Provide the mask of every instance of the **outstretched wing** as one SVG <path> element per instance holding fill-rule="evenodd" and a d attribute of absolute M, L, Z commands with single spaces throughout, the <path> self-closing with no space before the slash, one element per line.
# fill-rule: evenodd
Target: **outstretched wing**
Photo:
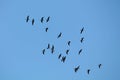
<path fill-rule="evenodd" d="M 51 16 L 49 16 L 46 21 L 47 23 L 49 21 L 50 17 Z"/>

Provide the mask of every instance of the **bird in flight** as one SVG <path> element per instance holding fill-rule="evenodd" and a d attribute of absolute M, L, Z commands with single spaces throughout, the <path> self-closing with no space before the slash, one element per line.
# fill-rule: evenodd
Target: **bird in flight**
<path fill-rule="evenodd" d="M 65 62 L 66 58 L 66 56 L 63 56 L 61 60 L 63 63 Z"/>
<path fill-rule="evenodd" d="M 90 69 L 88 69 L 87 72 L 88 75 L 90 73 Z"/>
<path fill-rule="evenodd" d="M 26 21 L 27 23 L 29 20 L 29 16 L 27 16 Z"/>
<path fill-rule="evenodd" d="M 84 30 L 84 27 L 83 27 L 80 32 L 82 34 Z"/>
<path fill-rule="evenodd" d="M 42 50 L 43 56 L 45 53 L 45 49 Z"/>
<path fill-rule="evenodd" d="M 34 19 L 32 19 L 32 25 L 34 25 Z"/>
<path fill-rule="evenodd" d="M 50 47 L 50 44 L 49 43 L 47 49 L 51 48 Z"/>
<path fill-rule="evenodd" d="M 52 45 L 51 52 L 53 55 L 54 51 L 54 45 Z"/>
<path fill-rule="evenodd" d="M 102 64 L 100 64 L 98 65 L 99 69 L 101 68 Z"/>
<path fill-rule="evenodd" d="M 80 66 L 80 65 L 74 68 L 75 73 L 76 72 L 79 70 Z"/>
<path fill-rule="evenodd" d="M 68 41 L 68 46 L 70 46 L 71 41 Z"/>
<path fill-rule="evenodd" d="M 78 54 L 80 54 L 82 51 L 82 49 L 80 49 Z"/>
<path fill-rule="evenodd" d="M 80 41 L 81 41 L 81 44 L 83 42 L 84 38 L 83 36 Z"/>
<path fill-rule="evenodd" d="M 70 49 L 66 50 L 66 54 L 68 55 L 69 51 L 69 50 Z"/>
<path fill-rule="evenodd" d="M 44 17 L 41 18 L 41 23 L 43 23 Z"/>
<path fill-rule="evenodd" d="M 62 34 L 61 32 L 60 32 L 57 38 L 60 38 Z"/>
<path fill-rule="evenodd" d="M 58 59 L 60 59 L 62 55 L 63 54 L 59 54 Z"/>
<path fill-rule="evenodd" d="M 47 23 L 49 21 L 50 17 L 51 16 L 49 16 L 46 21 Z"/>
<path fill-rule="evenodd" d="M 44 30 L 47 32 L 48 31 L 48 27 Z"/>

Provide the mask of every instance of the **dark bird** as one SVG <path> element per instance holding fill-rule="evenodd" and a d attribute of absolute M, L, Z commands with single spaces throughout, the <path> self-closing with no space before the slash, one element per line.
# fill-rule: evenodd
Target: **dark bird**
<path fill-rule="evenodd" d="M 62 55 L 60 54 L 59 53 L 58 59 L 60 59 Z"/>
<path fill-rule="evenodd" d="M 84 27 L 82 28 L 80 33 L 82 34 L 83 30 L 84 32 Z"/>
<path fill-rule="evenodd" d="M 45 49 L 42 50 L 43 56 L 45 53 Z"/>
<path fill-rule="evenodd" d="M 60 38 L 62 34 L 61 32 L 60 32 L 57 38 Z"/>
<path fill-rule="evenodd" d="M 87 72 L 88 75 L 90 73 L 90 69 L 88 69 Z"/>
<path fill-rule="evenodd" d="M 49 16 L 46 21 L 47 23 L 49 21 L 50 17 L 51 16 Z"/>
<path fill-rule="evenodd" d="M 50 44 L 49 43 L 47 49 L 51 48 L 50 47 Z"/>
<path fill-rule="evenodd" d="M 82 49 L 80 49 L 78 54 L 80 54 L 82 51 Z"/>
<path fill-rule="evenodd" d="M 47 32 L 48 31 L 48 27 L 44 30 Z"/>
<path fill-rule="evenodd" d="M 102 64 L 100 64 L 98 65 L 99 69 L 101 68 Z"/>
<path fill-rule="evenodd" d="M 53 55 L 54 51 L 54 45 L 52 45 L 51 52 Z"/>
<path fill-rule="evenodd" d="M 27 16 L 26 21 L 27 23 L 29 20 L 29 16 Z"/>
<path fill-rule="evenodd" d="M 34 19 L 32 19 L 32 25 L 34 25 Z"/>
<path fill-rule="evenodd" d="M 44 17 L 41 18 L 41 23 L 43 23 L 44 19 Z"/>
<path fill-rule="evenodd" d="M 71 41 L 68 41 L 68 46 L 70 46 Z"/>
<path fill-rule="evenodd" d="M 81 41 L 81 44 L 83 42 L 84 38 L 83 36 L 80 41 Z"/>
<path fill-rule="evenodd" d="M 66 58 L 66 56 L 63 56 L 61 60 L 63 63 L 65 62 Z"/>
<path fill-rule="evenodd" d="M 75 73 L 76 72 L 77 72 L 80 66 L 80 65 L 74 68 Z"/>
<path fill-rule="evenodd" d="M 68 55 L 69 51 L 70 50 L 66 50 L 66 54 Z"/>

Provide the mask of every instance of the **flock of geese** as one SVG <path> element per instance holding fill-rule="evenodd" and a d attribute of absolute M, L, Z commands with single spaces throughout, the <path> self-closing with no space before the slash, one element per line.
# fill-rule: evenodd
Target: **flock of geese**
<path fill-rule="evenodd" d="M 50 49 L 52 54 L 56 51 L 55 50 L 54 45 L 51 45 L 49 44 L 48 43 L 47 48 L 42 50 L 42 54 L 45 55 L 45 52 L 47 50 L 45 49 Z M 63 61 L 63 64 L 66 60 L 66 56 L 62 56 L 62 54 L 59 54 L 58 57 L 58 59 L 60 59 L 62 63 Z M 48 19 L 44 19 L 44 17 L 41 17 L 40 21 L 42 24 L 45 20 L 46 24 L 48 21 L 49 23 L 50 17 L 50 16 L 46 18 Z M 80 65 L 79 65 L 75 67 L 74 70 L 75 74 L 80 68 Z M 61 32 L 57 35 L 57 39 L 58 39 L 62 36 L 62 32 Z M 30 18 L 28 15 L 26 18 L 26 22 L 27 22 L 31 19 Z M 80 34 L 82 34 L 84 31 L 84 27 L 80 30 Z M 80 40 L 81 44 L 82 42 L 83 44 L 84 38 L 83 36 Z M 67 44 L 69 47 L 71 45 L 71 41 L 68 41 Z M 81 48 L 78 52 L 79 56 L 81 54 L 82 50 Z M 89 69 L 87 69 L 87 74 L 89 75 L 91 70 Z M 32 21 L 32 25 L 34 25 L 35 21 L 33 17 Z M 103 64 L 98 64 L 98 68 L 100 69 L 102 65 Z M 66 52 L 67 56 L 69 53 L 69 49 L 67 49 Z M 44 30 L 47 32 L 48 31 L 48 27 Z"/>

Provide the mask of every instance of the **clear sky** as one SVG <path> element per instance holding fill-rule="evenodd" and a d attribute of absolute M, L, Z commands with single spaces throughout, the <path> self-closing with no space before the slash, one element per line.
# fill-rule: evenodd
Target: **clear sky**
<path fill-rule="evenodd" d="M 120 80 L 120 72 L 119 74 L 120 68 L 120 29 L 120 0 L 58 0 L 4 0 L 0 0 L 0 80 Z M 55 45 L 55 53 L 52 55 L 48 49 L 43 57 L 42 53 L 42 49 L 46 48 L 48 43 Z M 61 53 L 66 56 L 65 51 L 66 49 L 70 49 L 70 52 L 66 59 L 66 62 L 63 64 L 58 58 L 58 54 Z M 41 24 L 40 19 L 43 15 L 46 18 L 51 15 L 50 22 Z M 73 68 L 80 65 L 80 69 L 76 74 L 73 69 Z M 27 24 L 25 21 L 27 15 L 30 15 L 30 20 Z M 62 31 L 62 37 L 59 39 L 57 39 L 57 35 Z M 82 35 L 80 34 L 80 30 L 83 26 L 85 29 Z M 82 55 L 78 55 L 78 50 L 82 48 L 83 50 L 81 54 Z M 35 21 L 34 26 L 31 25 L 31 21 L 34 17 Z M 67 46 L 67 42 L 69 39 L 71 42 L 71 47 Z M 85 38 L 81 45 L 80 41 L 81 36 Z M 87 75 L 86 70 L 91 69 L 90 75 Z M 43 30 L 47 27 L 50 27 L 47 33 Z M 100 62 L 103 66 L 98 70 L 98 65 Z"/>

